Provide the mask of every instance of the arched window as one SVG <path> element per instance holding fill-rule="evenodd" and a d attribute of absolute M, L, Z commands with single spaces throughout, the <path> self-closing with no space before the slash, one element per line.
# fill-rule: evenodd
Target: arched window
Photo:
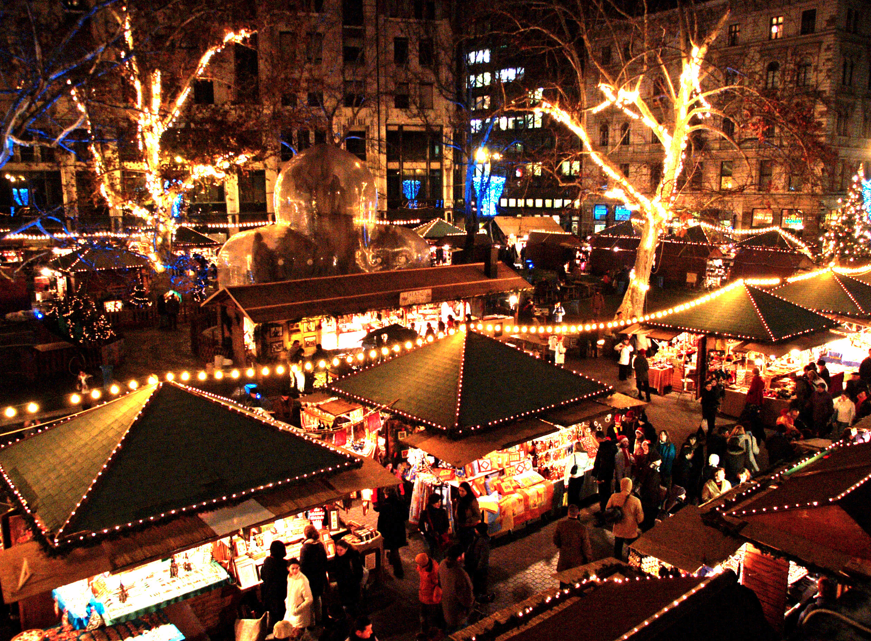
<path fill-rule="evenodd" d="M 780 66 L 778 62 L 771 62 L 766 66 L 765 83 L 765 89 L 775 89 L 779 87 L 779 76 Z"/>
<path fill-rule="evenodd" d="M 609 127 L 608 123 L 602 123 L 599 127 L 599 144 L 604 147 L 609 147 Z"/>
<path fill-rule="evenodd" d="M 812 61 L 808 58 L 803 58 L 798 63 L 796 69 L 796 86 L 803 87 L 810 86 L 812 83 Z"/>
<path fill-rule="evenodd" d="M 620 145 L 629 145 L 631 141 L 630 138 L 630 128 L 629 123 L 623 123 L 621 126 L 621 136 Z"/>

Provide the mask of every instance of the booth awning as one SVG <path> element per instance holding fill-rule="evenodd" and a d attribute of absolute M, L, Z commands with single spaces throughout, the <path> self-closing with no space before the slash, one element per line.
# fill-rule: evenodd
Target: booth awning
<path fill-rule="evenodd" d="M 313 316 L 331 315 L 336 316 L 385 309 L 394 309 L 413 304 L 442 302 L 531 289 L 531 285 L 507 265 L 499 262 L 493 279 L 485 274 L 484 263 L 480 263 L 313 278 L 292 281 L 225 287 L 207 299 L 202 306 L 233 305 L 254 323 L 275 322 Z"/>
<path fill-rule="evenodd" d="M 671 566 L 692 574 L 700 570 L 703 566 L 714 567 L 733 556 L 743 544 L 741 540 L 731 537 L 703 523 L 699 507 L 688 504 L 672 516 L 663 520 L 629 546 L 641 555 L 653 557 Z"/>
<path fill-rule="evenodd" d="M 829 269 L 819 271 L 808 277 L 799 277 L 786 284 L 771 290 L 775 295 L 821 313 L 834 314 L 852 317 L 871 317 L 871 285 L 845 274 Z"/>
<path fill-rule="evenodd" d="M 67 254 L 55 258 L 49 262 L 49 268 L 63 272 L 79 272 L 134 269 L 147 268 L 151 266 L 150 260 L 146 257 L 124 249 L 113 248 L 82 247 Z"/>
<path fill-rule="evenodd" d="M 825 331 L 819 333 L 804 335 L 796 339 L 782 343 L 768 344 L 751 342 L 747 341 L 740 343 L 735 347 L 735 351 L 752 351 L 779 358 L 794 350 L 803 351 L 817 347 L 837 340 L 844 339 L 844 335 L 831 331 Z"/>
<path fill-rule="evenodd" d="M 413 229 L 415 232 L 425 239 L 430 240 L 435 240 L 440 239 L 450 234 L 464 234 L 464 230 L 447 222 L 441 218 L 436 218 Z"/>
<path fill-rule="evenodd" d="M 437 431 L 450 433 L 455 438 L 464 438 L 502 424 L 509 424 L 587 399 L 608 394 L 611 386 L 565 368 L 555 366 L 486 335 L 469 330 L 458 332 L 369 368 L 351 374 L 332 383 L 328 388 L 332 392 L 368 406 L 383 408 Z"/>
<path fill-rule="evenodd" d="M 201 515 L 181 516 L 170 522 L 148 527 L 117 538 L 107 539 L 95 546 L 74 548 L 62 555 L 50 555 L 34 540 L 0 551 L 0 585 L 5 603 L 12 603 L 101 573 L 125 570 L 178 553 L 226 536 L 226 528 L 215 529 L 207 523 L 214 512 Z M 326 480 L 313 480 L 301 485 L 271 490 L 239 505 L 221 509 L 223 524 L 241 516 L 260 514 L 260 518 L 237 520 L 234 524 L 240 528 L 264 524 L 339 500 L 356 491 L 397 485 L 397 478 L 371 459 L 359 459 L 363 465 L 337 474 Z M 19 586 L 25 562 L 27 579 Z"/>

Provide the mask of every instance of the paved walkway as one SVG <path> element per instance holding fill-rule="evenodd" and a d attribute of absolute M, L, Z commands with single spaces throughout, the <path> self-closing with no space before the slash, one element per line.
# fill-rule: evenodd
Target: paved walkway
<path fill-rule="evenodd" d="M 491 613 L 524 599 L 535 593 L 557 585 L 553 575 L 557 560 L 557 551 L 552 542 L 556 521 L 538 521 L 517 532 L 495 539 L 491 553 L 490 585 L 496 596 L 494 603 L 482 607 L 484 612 Z M 409 535 L 409 547 L 402 549 L 401 554 L 406 571 L 404 580 L 396 580 L 388 568 L 384 582 L 373 589 L 368 605 L 378 639 L 402 641 L 414 639 L 417 631 L 417 597 L 418 579 L 413 560 L 416 554 L 425 550 L 422 539 L 414 532 Z M 657 429 L 667 429 L 678 448 L 689 434 L 697 430 L 701 418 L 700 405 L 688 394 L 659 396 L 654 393 L 647 410 L 648 418 Z M 616 361 L 609 355 L 594 359 L 567 359 L 568 367 L 613 385 L 618 392 L 634 394 L 634 381 L 618 381 Z M 595 503 L 582 509 L 581 519 L 589 529 L 595 559 L 612 556 L 613 537 L 610 531 L 595 526 L 593 516 L 598 507 Z M 364 518 L 356 508 L 353 518 L 374 523 L 378 515 L 371 513 Z M 732 424 L 733 420 L 721 417 L 723 423 Z M 761 464 L 765 462 L 764 449 Z"/>

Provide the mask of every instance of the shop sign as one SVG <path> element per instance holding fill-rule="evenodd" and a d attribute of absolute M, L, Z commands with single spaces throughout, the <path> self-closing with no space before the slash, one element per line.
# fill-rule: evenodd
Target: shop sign
<path fill-rule="evenodd" d="M 423 289 L 421 290 L 416 290 L 400 293 L 399 304 L 401 306 L 406 306 L 430 303 L 432 299 L 432 289 Z"/>

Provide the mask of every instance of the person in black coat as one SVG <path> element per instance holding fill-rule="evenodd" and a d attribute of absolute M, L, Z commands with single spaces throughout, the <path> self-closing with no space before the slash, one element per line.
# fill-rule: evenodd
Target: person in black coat
<path fill-rule="evenodd" d="M 663 500 L 661 485 L 661 478 L 660 471 L 661 459 L 659 455 L 654 453 L 648 458 L 647 465 L 647 469 L 643 476 L 643 481 L 639 488 L 639 493 L 642 505 L 642 510 L 644 514 L 644 519 L 640 525 L 642 531 L 646 531 L 653 527 L 661 505 Z"/>
<path fill-rule="evenodd" d="M 264 561 L 261 570 L 261 597 L 264 608 L 268 613 L 268 624 L 271 628 L 279 621 L 283 620 L 286 610 L 285 602 L 287 597 L 288 573 L 288 563 L 286 559 L 286 547 L 283 541 L 275 540 L 270 544 L 270 553 Z"/>
<path fill-rule="evenodd" d="M 328 569 L 330 580 L 336 583 L 339 600 L 347 616 L 356 616 L 360 600 L 363 575 L 363 562 L 361 554 L 343 539 L 336 541 L 336 556 L 328 562 Z"/>
<path fill-rule="evenodd" d="M 598 488 L 598 496 L 600 508 L 600 512 L 604 512 L 606 504 L 612 493 L 611 486 L 615 471 L 615 459 L 617 451 L 616 443 L 605 435 L 601 430 L 597 430 L 595 436 L 599 445 L 593 467 L 593 475 L 596 480 Z"/>
<path fill-rule="evenodd" d="M 432 493 L 428 499 L 426 508 L 421 515 L 419 521 L 419 529 L 425 540 L 429 549 L 429 556 L 439 562 L 448 545 L 450 525 L 448 513 L 443 506 L 443 498 L 437 493 Z"/>
<path fill-rule="evenodd" d="M 391 563 L 396 577 L 400 579 L 404 578 L 404 571 L 399 553 L 399 549 L 408 545 L 406 534 L 405 522 L 407 515 L 407 508 L 398 497 L 394 488 L 385 488 L 383 498 L 376 504 L 374 509 L 379 513 L 377 524 L 377 528 L 383 537 L 385 550 L 388 550 L 388 557 Z"/>
<path fill-rule="evenodd" d="M 322 598 L 327 586 L 327 554 L 323 544 L 320 540 L 318 530 L 312 525 L 307 525 L 304 530 L 305 540 L 302 546 L 299 559 L 301 571 L 308 579 L 313 599 L 313 612 L 315 616 L 315 621 L 320 622 L 322 618 Z"/>
<path fill-rule="evenodd" d="M 715 423 L 720 404 L 720 391 L 713 376 L 709 377 L 706 381 L 701 394 L 702 417 L 707 426 L 707 432 L 708 436 L 712 435 L 715 431 Z"/>

